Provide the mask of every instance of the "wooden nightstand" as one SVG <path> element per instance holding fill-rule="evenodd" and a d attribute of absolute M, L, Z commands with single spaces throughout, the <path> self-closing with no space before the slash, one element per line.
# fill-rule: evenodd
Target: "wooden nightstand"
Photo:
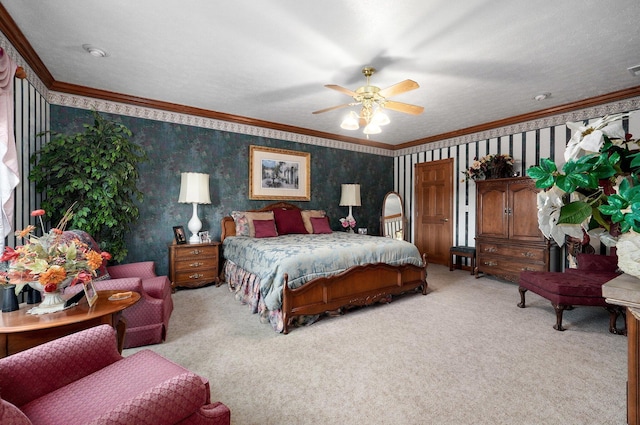
<path fill-rule="evenodd" d="M 180 287 L 186 287 L 193 288 L 200 287 L 213 282 L 219 283 L 219 250 L 220 242 L 210 242 L 199 244 L 173 244 L 169 245 L 169 277 L 173 288 Z"/>

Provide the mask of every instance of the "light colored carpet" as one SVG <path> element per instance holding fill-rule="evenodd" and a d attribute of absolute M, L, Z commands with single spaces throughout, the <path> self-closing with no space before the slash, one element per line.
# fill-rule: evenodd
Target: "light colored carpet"
<path fill-rule="evenodd" d="M 392 303 L 357 309 L 339 317 L 327 318 L 307 327 L 293 329 L 288 335 L 278 334 L 239 304 L 225 286 L 183 290 L 174 294 L 175 306 L 166 343 L 147 347 L 210 379 L 212 399 L 224 402 L 232 411 L 232 424 L 489 424 L 625 424 L 626 416 L 627 338 L 608 333 L 608 313 L 600 307 L 580 307 L 564 313 L 565 332 L 554 331 L 555 314 L 549 302 L 528 291 L 526 309 L 517 308 L 519 297 L 517 285 L 489 278 L 475 279 L 464 271 L 450 272 L 445 266 L 429 265 L 429 295 L 413 294 L 395 299 Z M 128 349 L 125 356 L 139 349 Z"/>

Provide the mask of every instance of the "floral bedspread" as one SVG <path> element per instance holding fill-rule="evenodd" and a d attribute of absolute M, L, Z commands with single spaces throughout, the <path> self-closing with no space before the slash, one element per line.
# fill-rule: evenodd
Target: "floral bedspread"
<path fill-rule="evenodd" d="M 289 287 L 296 288 L 313 279 L 340 273 L 355 265 L 385 263 L 393 265 L 410 264 L 422 267 L 423 263 L 416 246 L 408 242 L 388 238 L 339 232 L 328 234 L 306 234 L 286 235 L 270 238 L 253 238 L 241 236 L 226 237 L 223 243 L 223 256 L 243 269 L 258 276 L 260 280 L 260 296 L 269 310 L 278 310 L 282 303 L 282 288 L 285 272 L 289 277 Z"/>

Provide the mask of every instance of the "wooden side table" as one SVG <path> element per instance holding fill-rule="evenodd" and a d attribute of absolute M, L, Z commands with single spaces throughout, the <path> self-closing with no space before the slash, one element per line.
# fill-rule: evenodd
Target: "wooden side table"
<path fill-rule="evenodd" d="M 118 300 L 108 300 L 111 296 L 122 291 L 108 290 L 110 291 L 98 291 L 98 299 L 91 308 L 84 297 L 78 305 L 59 312 L 37 315 L 27 314 L 32 305 L 20 304 L 20 310 L 0 314 L 0 358 L 10 355 L 78 331 L 103 324 L 108 324 L 115 328 L 117 332 L 118 351 L 122 352 L 124 341 L 126 325 L 121 316 L 122 310 L 136 303 L 140 298 L 140 294 L 134 291 L 129 298 Z"/>
<path fill-rule="evenodd" d="M 203 286 L 214 282 L 219 284 L 219 249 L 221 242 L 213 242 L 198 244 L 174 244 L 169 245 L 169 277 L 173 288 L 182 287 L 194 288 Z"/>

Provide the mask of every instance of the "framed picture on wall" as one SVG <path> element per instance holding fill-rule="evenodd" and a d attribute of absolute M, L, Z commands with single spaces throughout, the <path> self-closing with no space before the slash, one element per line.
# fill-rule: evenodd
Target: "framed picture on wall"
<path fill-rule="evenodd" d="M 249 198 L 259 200 L 288 200 L 307 201 L 311 200 L 310 183 L 310 153 L 250 145 L 249 181 Z"/>
<path fill-rule="evenodd" d="M 185 234 L 184 227 L 182 226 L 174 226 L 173 228 L 174 236 L 176 244 L 186 244 L 187 242 L 186 236 Z"/>

